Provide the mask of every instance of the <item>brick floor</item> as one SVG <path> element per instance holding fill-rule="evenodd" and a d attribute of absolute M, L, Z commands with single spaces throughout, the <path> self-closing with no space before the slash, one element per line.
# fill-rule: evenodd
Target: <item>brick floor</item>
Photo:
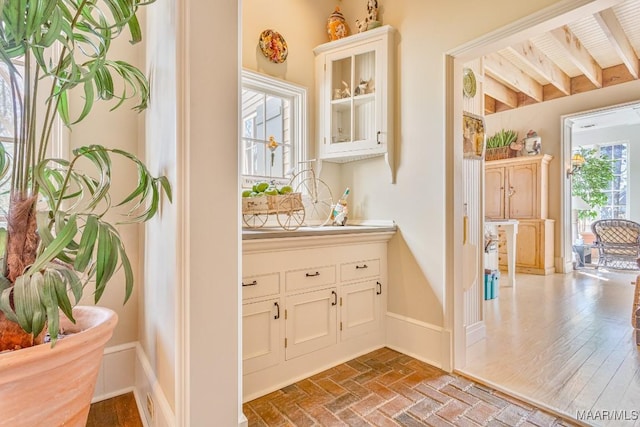
<path fill-rule="evenodd" d="M 382 348 L 244 404 L 243 409 L 249 421 L 249 427 L 260 426 L 468 426 L 572 426 L 578 425 L 555 416 L 512 397 L 475 383 L 457 375 L 444 372 L 410 357 L 387 348 Z"/>

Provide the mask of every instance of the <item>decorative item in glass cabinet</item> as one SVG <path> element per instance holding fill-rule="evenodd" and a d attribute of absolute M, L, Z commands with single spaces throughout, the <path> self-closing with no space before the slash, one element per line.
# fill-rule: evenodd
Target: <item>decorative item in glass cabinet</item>
<path fill-rule="evenodd" d="M 277 32 L 268 28 L 260 34 L 259 42 L 259 46 L 264 56 L 272 62 L 277 63 L 283 63 L 287 59 L 288 53 L 288 47 L 286 42 L 282 36 Z"/>
<path fill-rule="evenodd" d="M 348 25 L 347 27 L 346 21 L 343 15 L 340 11 L 340 7 L 336 7 L 333 13 L 329 17 L 327 21 L 327 32 L 329 36 L 329 40 L 332 41 L 340 39 L 345 37 L 349 35 Z"/>

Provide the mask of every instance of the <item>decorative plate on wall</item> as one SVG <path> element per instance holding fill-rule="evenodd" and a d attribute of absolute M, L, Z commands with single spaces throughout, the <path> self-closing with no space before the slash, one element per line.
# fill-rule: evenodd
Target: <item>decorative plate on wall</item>
<path fill-rule="evenodd" d="M 288 53 L 288 49 L 287 44 L 283 37 L 278 32 L 268 29 L 262 32 L 259 39 L 259 47 L 266 58 L 275 63 L 282 63 L 286 60 Z"/>
<path fill-rule="evenodd" d="M 463 94 L 467 97 L 474 97 L 476 93 L 476 79 L 474 74 L 472 70 L 468 68 L 464 68 L 463 73 Z"/>

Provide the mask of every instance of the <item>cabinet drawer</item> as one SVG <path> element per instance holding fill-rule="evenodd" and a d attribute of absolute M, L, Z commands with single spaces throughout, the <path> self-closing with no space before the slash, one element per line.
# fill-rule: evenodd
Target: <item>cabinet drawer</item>
<path fill-rule="evenodd" d="M 334 265 L 318 267 L 312 267 L 304 269 L 292 271 L 287 271 L 285 274 L 285 286 L 287 292 L 334 284 L 336 281 L 336 270 Z"/>
<path fill-rule="evenodd" d="M 341 281 L 347 281 L 378 276 L 380 272 L 380 263 L 379 259 L 373 259 L 356 262 L 341 264 Z"/>
<path fill-rule="evenodd" d="M 242 294 L 243 300 L 248 299 L 278 294 L 280 290 L 280 273 L 274 273 L 270 274 L 243 277 L 242 282 Z"/>

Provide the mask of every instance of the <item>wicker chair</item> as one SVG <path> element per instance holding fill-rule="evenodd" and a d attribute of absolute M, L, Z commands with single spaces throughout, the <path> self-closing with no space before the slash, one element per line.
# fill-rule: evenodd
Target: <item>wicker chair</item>
<path fill-rule="evenodd" d="M 640 224 L 633 221 L 620 219 L 607 219 L 595 221 L 591 226 L 595 239 L 594 246 L 598 248 L 599 254 L 598 266 L 606 266 L 611 268 L 633 270 L 639 269 L 637 260 L 640 256 Z"/>

